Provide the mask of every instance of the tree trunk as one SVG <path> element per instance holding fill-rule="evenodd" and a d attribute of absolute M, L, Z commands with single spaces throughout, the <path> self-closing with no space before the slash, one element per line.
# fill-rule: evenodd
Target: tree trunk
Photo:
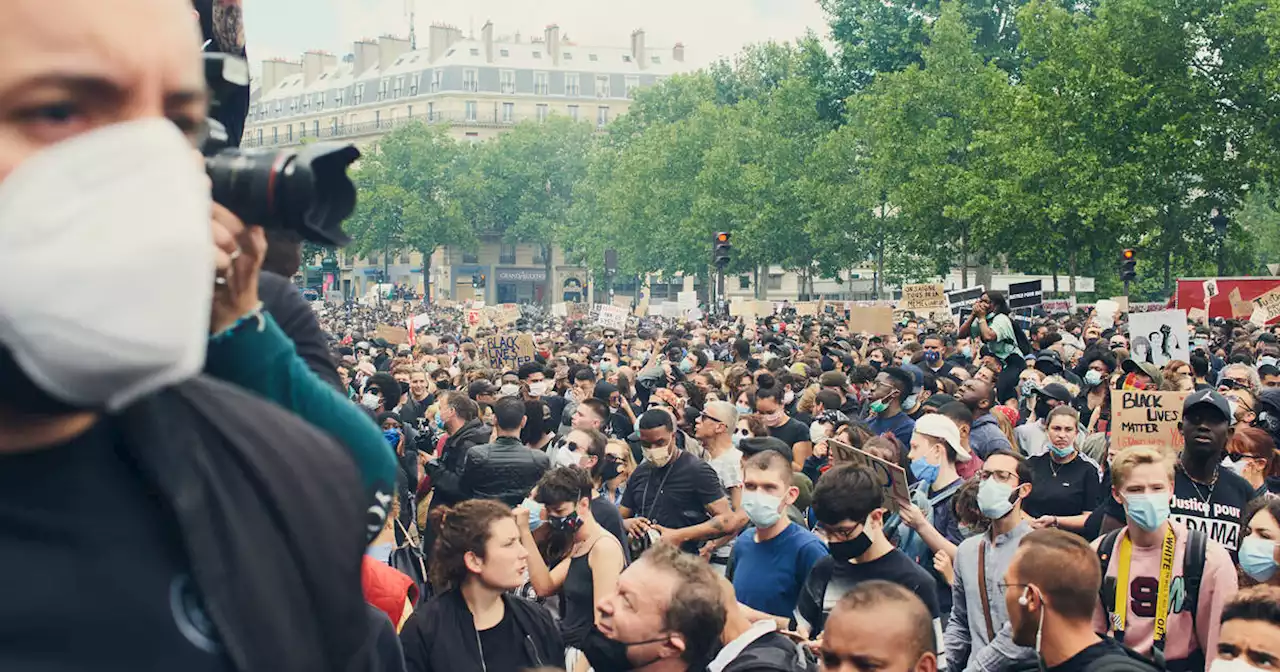
<path fill-rule="evenodd" d="M 1077 285 L 1076 281 L 1077 263 L 1077 251 L 1073 245 L 1069 253 L 1068 265 L 1069 267 L 1069 288 L 1070 294 L 1073 304 L 1077 302 Z"/>
<path fill-rule="evenodd" d="M 543 305 L 550 307 L 552 301 L 552 295 L 553 289 L 552 285 L 553 251 L 551 244 L 543 245 L 545 275 L 543 297 Z"/>
<path fill-rule="evenodd" d="M 962 280 L 961 285 L 963 289 L 969 287 L 968 272 L 968 257 L 969 259 L 967 229 L 961 236 L 961 266 Z"/>
<path fill-rule="evenodd" d="M 423 305 L 432 305 L 431 294 L 432 287 L 431 282 L 432 255 L 435 250 L 424 250 L 420 251 L 423 259 L 422 263 L 423 285 Z"/>
<path fill-rule="evenodd" d="M 1058 267 L 1056 262 L 1055 262 L 1052 273 L 1052 291 L 1056 299 L 1056 297 L 1059 291 L 1059 280 Z"/>
<path fill-rule="evenodd" d="M 874 300 L 879 300 L 881 296 L 881 292 L 884 280 L 884 240 L 882 236 L 878 243 L 876 267 L 876 276 L 873 283 L 873 295 Z"/>

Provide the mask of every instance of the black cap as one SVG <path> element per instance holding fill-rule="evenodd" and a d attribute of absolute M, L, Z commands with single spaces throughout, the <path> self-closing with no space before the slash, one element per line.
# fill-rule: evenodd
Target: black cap
<path fill-rule="evenodd" d="M 1070 402 L 1072 397 L 1068 388 L 1059 383 L 1050 383 L 1039 388 L 1036 391 L 1048 398 L 1061 402 Z"/>
<path fill-rule="evenodd" d="M 1045 373 L 1052 374 L 1061 373 L 1063 370 L 1062 360 L 1057 353 L 1051 350 L 1042 350 L 1036 354 L 1035 364 L 1035 368 Z"/>
<path fill-rule="evenodd" d="M 779 438 L 771 437 L 751 437 L 741 439 L 738 447 L 743 456 L 748 458 L 753 455 L 769 450 L 777 452 L 784 456 L 788 461 L 793 461 L 793 452 L 790 446 Z"/>
<path fill-rule="evenodd" d="M 1226 398 L 1215 390 L 1210 389 L 1206 389 L 1190 393 L 1184 402 L 1183 413 L 1184 418 L 1187 415 L 1192 407 L 1205 404 L 1210 405 L 1217 409 L 1221 414 L 1223 418 L 1229 422 L 1235 421 L 1231 412 L 1229 403 Z"/>
<path fill-rule="evenodd" d="M 477 399 L 480 395 L 491 395 L 497 393 L 497 388 L 489 381 L 485 379 L 481 379 L 473 382 L 468 386 L 467 391 L 468 396 L 473 400 Z"/>

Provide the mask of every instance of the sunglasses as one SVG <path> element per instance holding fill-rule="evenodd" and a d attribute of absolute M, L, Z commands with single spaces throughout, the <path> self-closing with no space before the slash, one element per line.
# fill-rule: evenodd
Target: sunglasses
<path fill-rule="evenodd" d="M 1225 388 L 1229 390 L 1243 389 L 1247 388 L 1247 384 L 1243 383 L 1240 381 L 1230 378 L 1224 378 L 1219 383 L 1219 388 Z"/>

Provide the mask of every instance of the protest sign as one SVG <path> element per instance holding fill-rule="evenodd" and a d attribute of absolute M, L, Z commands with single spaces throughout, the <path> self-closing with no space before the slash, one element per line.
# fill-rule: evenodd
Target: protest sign
<path fill-rule="evenodd" d="M 924 284 L 907 284 L 902 287 L 902 297 L 898 304 L 899 310 L 928 311 L 949 307 L 943 285 L 938 283 L 926 283 Z"/>
<path fill-rule="evenodd" d="M 1129 298 L 1125 295 L 1120 297 L 1114 297 L 1110 300 L 1115 303 L 1117 307 L 1117 313 L 1126 313 L 1130 312 Z"/>
<path fill-rule="evenodd" d="M 566 304 L 567 306 L 567 319 L 572 321 L 585 319 L 589 312 L 589 307 L 585 304 L 577 302 L 570 302 Z"/>
<path fill-rule="evenodd" d="M 630 311 L 632 300 L 630 296 L 622 295 L 613 297 L 612 305 L 626 311 Z"/>
<path fill-rule="evenodd" d="M 1277 287 L 1253 299 L 1253 303 L 1258 307 L 1251 313 L 1251 317 L 1260 310 L 1262 311 L 1259 316 L 1264 320 L 1259 326 L 1264 326 L 1266 322 L 1280 316 L 1280 287 Z"/>
<path fill-rule="evenodd" d="M 681 312 L 683 313 L 697 307 L 698 304 L 697 291 L 682 291 L 678 293 L 678 305 Z"/>
<path fill-rule="evenodd" d="M 406 326 L 410 331 L 425 328 L 430 324 L 430 313 L 423 313 L 406 319 Z"/>
<path fill-rule="evenodd" d="M 481 353 L 487 360 L 492 368 L 502 371 L 516 370 L 520 366 L 533 361 L 535 347 L 532 335 L 528 333 L 514 332 L 507 332 L 500 334 L 492 335 L 484 338 L 481 345 Z"/>
<path fill-rule="evenodd" d="M 595 323 L 606 328 L 610 328 L 621 331 L 626 328 L 627 314 L 627 310 L 612 305 L 602 304 L 596 304 L 599 310 Z"/>
<path fill-rule="evenodd" d="M 1060 300 L 1043 300 L 1041 304 L 1043 310 L 1048 314 L 1063 313 L 1069 313 L 1073 310 L 1075 306 L 1073 301 L 1069 299 L 1062 299 Z"/>
<path fill-rule="evenodd" d="M 1240 287 L 1235 287 L 1231 292 L 1228 297 L 1230 304 L 1233 318 L 1238 319 L 1243 319 L 1251 316 L 1255 307 L 1254 303 L 1242 299 Z"/>
<path fill-rule="evenodd" d="M 341 305 L 344 301 L 344 297 L 342 291 L 333 290 L 325 292 L 325 303 L 331 305 Z"/>
<path fill-rule="evenodd" d="M 379 325 L 376 329 L 376 337 L 381 338 L 392 344 L 404 344 L 408 343 L 408 329 L 401 327 L 396 327 L 388 325 Z"/>
<path fill-rule="evenodd" d="M 796 302 L 794 307 L 798 316 L 816 316 L 819 311 L 817 302 Z"/>
<path fill-rule="evenodd" d="M 502 304 L 491 309 L 490 318 L 493 325 L 500 328 L 514 324 L 521 317 L 521 313 L 518 304 L 511 303 L 509 304 Z"/>
<path fill-rule="evenodd" d="M 483 315 L 482 310 L 478 309 L 469 309 L 466 313 L 466 324 L 470 327 L 477 327 L 480 325 Z"/>
<path fill-rule="evenodd" d="M 1183 440 L 1178 425 L 1181 419 L 1182 407 L 1189 392 L 1134 390 L 1114 390 L 1111 395 L 1111 446 L 1117 451 L 1131 446 L 1142 445 L 1158 446 L 1174 454 L 1182 448 Z"/>
<path fill-rule="evenodd" d="M 879 458 L 847 444 L 831 439 L 827 440 L 832 460 L 837 463 L 850 462 L 863 466 L 871 470 L 883 491 L 885 507 L 894 513 L 899 509 L 899 501 L 910 501 L 905 470 L 901 466 L 887 462 Z"/>
<path fill-rule="evenodd" d="M 391 312 L 399 314 L 404 312 L 404 304 L 401 302 L 394 302 L 390 304 L 390 310 Z"/>
<path fill-rule="evenodd" d="M 1188 312 L 1188 318 L 1194 322 L 1201 323 L 1207 323 L 1207 313 L 1204 309 L 1196 308 L 1191 308 Z"/>
<path fill-rule="evenodd" d="M 979 285 L 974 287 L 948 292 L 946 295 L 948 306 L 952 314 L 958 316 L 965 312 L 968 312 L 972 305 L 977 302 L 986 291 L 984 285 Z"/>
<path fill-rule="evenodd" d="M 893 309 L 888 307 L 865 307 L 853 306 L 850 310 L 848 324 L 851 332 L 866 332 L 872 334 L 885 335 L 894 334 Z"/>
<path fill-rule="evenodd" d="M 567 317 L 568 312 L 566 303 L 554 303 L 551 308 L 551 314 L 555 317 Z"/>
<path fill-rule="evenodd" d="M 1011 309 L 1036 307 L 1043 303 L 1042 280 L 1034 280 L 1020 283 L 1009 284 L 1008 305 Z"/>
<path fill-rule="evenodd" d="M 1131 313 L 1129 317 L 1131 352 L 1131 357 L 1136 360 L 1148 362 L 1162 367 L 1171 360 L 1190 361 L 1190 338 L 1187 327 L 1187 316 L 1184 310 L 1166 310 L 1161 312 Z"/>

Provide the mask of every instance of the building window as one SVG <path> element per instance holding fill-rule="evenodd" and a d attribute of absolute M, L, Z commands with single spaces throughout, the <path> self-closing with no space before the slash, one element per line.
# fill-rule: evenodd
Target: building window
<path fill-rule="evenodd" d="M 293 142 L 293 127 L 291 123 L 287 127 L 287 141 Z"/>
<path fill-rule="evenodd" d="M 537 121 L 541 122 L 546 121 L 549 113 L 548 106 L 547 104 L 538 104 L 536 108 Z"/>
<path fill-rule="evenodd" d="M 331 133 L 333 136 L 337 136 L 339 132 L 339 122 L 337 117 L 333 117 L 331 120 Z"/>
<path fill-rule="evenodd" d="M 610 86 L 610 77 L 607 75 L 597 75 L 595 79 L 596 96 L 599 98 L 607 98 L 611 97 Z"/>
<path fill-rule="evenodd" d="M 749 290 L 751 286 L 751 281 L 750 276 L 746 275 L 739 275 L 738 280 L 739 290 Z"/>
<path fill-rule="evenodd" d="M 652 56 L 651 59 L 652 63 L 656 64 L 660 64 L 662 62 L 661 61 L 660 57 L 656 56 Z"/>
<path fill-rule="evenodd" d="M 263 145 L 263 129 L 259 128 L 256 132 L 257 145 L 259 146 Z"/>
<path fill-rule="evenodd" d="M 629 55 L 624 55 L 623 54 L 622 59 L 624 63 L 631 63 L 633 58 Z"/>
<path fill-rule="evenodd" d="M 299 138 L 306 138 L 306 131 L 307 127 L 305 122 L 301 122 L 299 125 Z"/>
<path fill-rule="evenodd" d="M 780 274 L 768 274 L 767 285 L 768 290 L 779 291 L 782 289 L 782 282 L 783 276 Z"/>
<path fill-rule="evenodd" d="M 510 53 L 508 49 L 501 49 L 500 52 L 500 56 L 503 57 L 509 57 Z"/>
<path fill-rule="evenodd" d="M 500 245 L 499 264 L 516 264 L 516 245 L 512 244 L 503 243 Z"/>
<path fill-rule="evenodd" d="M 410 258 L 408 253 L 402 252 L 399 257 L 399 264 L 406 264 L 410 263 Z"/>
<path fill-rule="evenodd" d="M 640 85 L 640 81 L 638 76 L 626 76 L 625 81 L 625 93 L 627 98 L 632 98 Z"/>
<path fill-rule="evenodd" d="M 283 110 L 283 101 L 277 100 L 275 107 L 275 111 L 276 115 L 280 115 Z"/>
<path fill-rule="evenodd" d="M 344 90 L 340 89 L 335 92 L 335 104 L 339 106 L 343 105 Z"/>
<path fill-rule="evenodd" d="M 478 107 L 476 101 L 465 101 L 465 120 L 471 122 L 477 121 L 477 111 Z"/>
<path fill-rule="evenodd" d="M 416 96 L 418 92 L 418 77 L 416 74 L 410 77 L 409 84 L 409 96 Z"/>
<path fill-rule="evenodd" d="M 375 127 L 381 127 L 381 111 L 375 111 Z"/>
<path fill-rule="evenodd" d="M 580 77 L 579 73 L 566 73 L 565 78 L 565 92 L 566 96 L 576 97 L 581 95 Z"/>
<path fill-rule="evenodd" d="M 290 104 L 289 109 L 291 114 L 296 112 L 298 107 L 298 100 L 295 96 L 295 98 L 290 99 Z"/>
<path fill-rule="evenodd" d="M 313 129 L 315 137 L 319 137 L 320 133 L 319 127 L 319 123 L 318 119 L 313 121 Z"/>
<path fill-rule="evenodd" d="M 404 81 L 404 77 L 399 77 L 395 79 L 393 86 L 393 97 L 397 98 L 401 97 Z"/>
<path fill-rule="evenodd" d="M 388 80 L 382 78 L 379 82 L 378 100 L 382 100 L 386 99 L 388 91 Z"/>
<path fill-rule="evenodd" d="M 571 52 L 565 52 L 562 57 L 566 60 L 573 60 L 573 53 Z"/>
<path fill-rule="evenodd" d="M 568 105 L 568 114 L 571 120 L 576 121 L 580 121 L 580 114 L 578 105 Z"/>
<path fill-rule="evenodd" d="M 532 57 L 535 59 L 541 59 L 541 52 L 536 50 L 532 52 Z"/>
<path fill-rule="evenodd" d="M 353 104 L 359 105 L 362 103 L 364 94 L 365 84 L 361 83 L 356 85 L 354 94 L 353 99 Z"/>
<path fill-rule="evenodd" d="M 478 91 L 478 79 L 477 70 L 473 69 L 465 69 L 463 75 L 463 90 L 466 91 L 474 92 Z"/>
<path fill-rule="evenodd" d="M 302 96 L 301 99 L 301 106 L 304 111 L 308 110 L 310 108 L 310 104 L 311 98 L 308 96 Z"/>
<path fill-rule="evenodd" d="M 549 90 L 548 75 L 546 72 L 534 72 L 534 93 L 537 95 L 548 95 Z"/>
<path fill-rule="evenodd" d="M 325 98 L 325 94 L 321 93 L 322 94 L 316 94 L 315 99 L 315 107 L 317 111 L 323 110 L 324 106 Z"/>
<path fill-rule="evenodd" d="M 532 261 L 533 265 L 546 265 L 546 260 L 544 252 L 545 251 L 543 246 L 539 244 L 534 246 Z"/>
<path fill-rule="evenodd" d="M 434 102 L 428 102 L 427 119 L 429 123 L 435 120 L 434 107 Z"/>
<path fill-rule="evenodd" d="M 506 94 L 513 94 L 516 92 L 515 77 L 515 72 L 512 70 L 502 70 L 500 73 L 500 79 L 501 93 Z"/>
<path fill-rule="evenodd" d="M 597 125 L 602 127 L 608 124 L 609 118 L 609 106 L 598 106 Z"/>
<path fill-rule="evenodd" d="M 514 116 L 514 103 L 503 103 L 502 104 L 502 122 L 507 123 L 512 123 Z"/>
<path fill-rule="evenodd" d="M 441 84 L 442 72 L 438 70 L 431 71 L 430 89 L 430 93 L 436 93 L 440 90 Z"/>
<path fill-rule="evenodd" d="M 379 255 L 376 253 L 371 253 L 367 258 L 367 263 L 370 265 L 375 265 L 379 264 Z"/>
<path fill-rule="evenodd" d="M 478 253 L 475 251 L 466 251 L 464 250 L 462 254 L 462 263 L 467 264 L 474 264 L 478 263 Z"/>

